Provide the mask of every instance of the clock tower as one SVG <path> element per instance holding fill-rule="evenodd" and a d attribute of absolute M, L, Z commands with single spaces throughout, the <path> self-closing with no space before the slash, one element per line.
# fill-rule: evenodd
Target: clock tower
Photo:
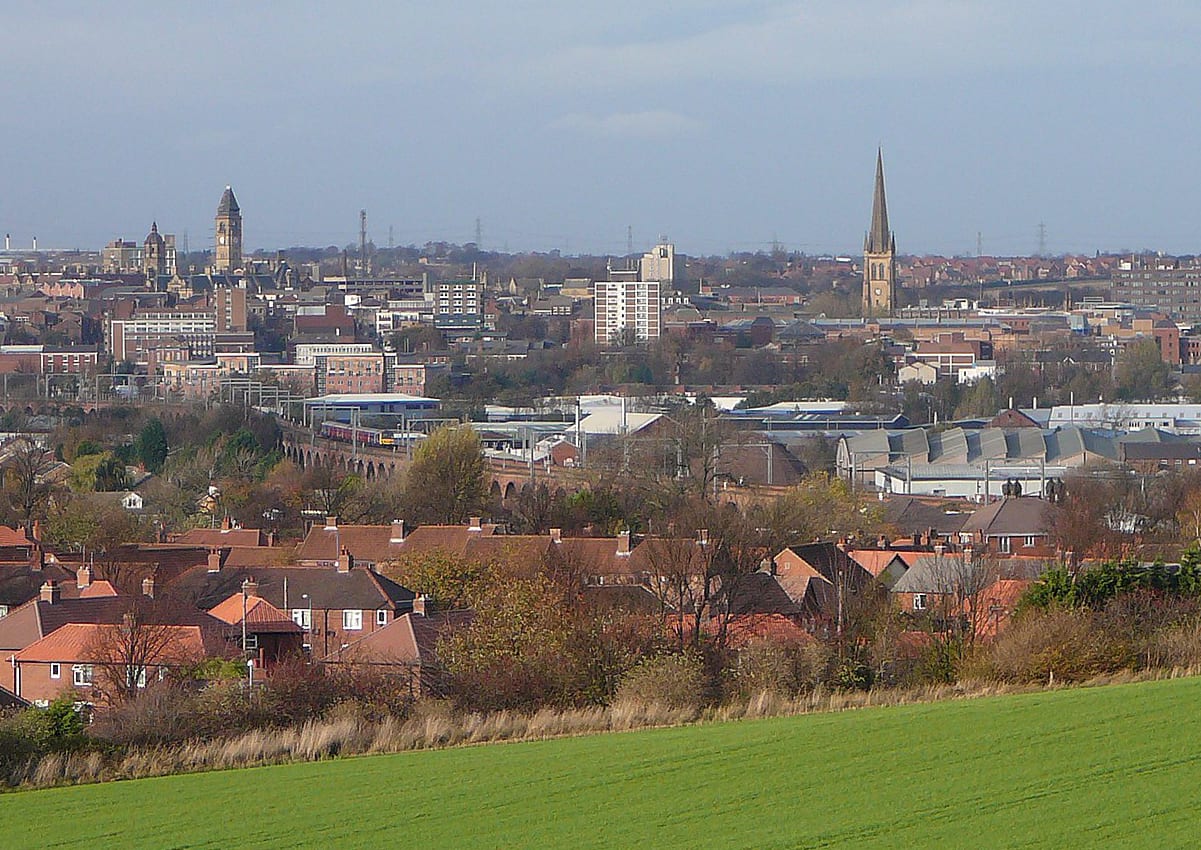
<path fill-rule="evenodd" d="M 242 268 L 242 219 L 237 201 L 230 186 L 227 186 L 220 201 L 215 219 L 215 255 L 214 270 L 219 273 L 230 273 Z"/>

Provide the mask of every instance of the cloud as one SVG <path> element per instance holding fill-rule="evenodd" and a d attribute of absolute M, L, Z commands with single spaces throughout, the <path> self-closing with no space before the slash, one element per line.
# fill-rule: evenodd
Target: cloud
<path fill-rule="evenodd" d="M 703 126 L 701 122 L 689 116 L 670 110 L 646 110 L 634 112 L 622 112 L 600 115 L 573 113 L 564 116 L 551 123 L 550 128 L 617 138 L 660 139 L 684 135 L 699 131 Z"/>

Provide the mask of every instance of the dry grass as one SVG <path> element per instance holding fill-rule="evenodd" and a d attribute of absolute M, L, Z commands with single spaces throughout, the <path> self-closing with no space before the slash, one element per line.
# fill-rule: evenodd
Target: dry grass
<path fill-rule="evenodd" d="M 913 688 L 852 691 L 818 689 L 792 699 L 767 690 L 747 699 L 702 709 L 674 707 L 626 699 L 607 706 L 560 711 L 545 709 L 529 714 L 504 711 L 490 714 L 455 714 L 443 703 L 422 703 L 407 720 L 390 718 L 374 723 L 352 716 L 336 716 L 291 729 L 255 730 L 230 739 L 158 747 L 132 748 L 111 757 L 95 751 L 48 755 L 9 776 L 11 784 L 25 789 L 325 759 L 350 755 L 391 753 L 509 741 L 539 740 L 608 732 L 806 714 L 1031 692 L 1065 684 L 1011 684 L 981 681 Z M 1085 687 L 1201 675 L 1199 667 L 1113 673 L 1074 685 Z"/>

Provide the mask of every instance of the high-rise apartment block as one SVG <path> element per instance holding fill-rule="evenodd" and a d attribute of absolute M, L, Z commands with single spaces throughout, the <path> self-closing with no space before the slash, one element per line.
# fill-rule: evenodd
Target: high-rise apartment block
<path fill-rule="evenodd" d="M 595 340 L 600 345 L 622 344 L 628 341 L 643 342 L 659 339 L 661 330 L 661 286 L 659 281 L 623 280 L 594 282 Z"/>
<path fill-rule="evenodd" d="M 1112 295 L 1114 300 L 1165 313 L 1178 322 L 1201 323 L 1201 266 L 1193 260 L 1155 257 L 1139 257 L 1124 261 L 1112 271 Z"/>

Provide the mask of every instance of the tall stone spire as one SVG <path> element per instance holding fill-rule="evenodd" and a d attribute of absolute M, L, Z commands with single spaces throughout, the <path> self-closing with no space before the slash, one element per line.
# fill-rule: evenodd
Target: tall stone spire
<path fill-rule="evenodd" d="M 864 239 L 863 292 L 862 307 L 864 317 L 884 317 L 892 315 L 896 305 L 895 278 L 895 239 L 889 228 L 885 192 L 882 151 L 878 150 L 871 226 Z"/>
<path fill-rule="evenodd" d="M 891 252 L 895 251 L 895 245 L 889 227 L 886 200 L 884 175 L 882 157 L 882 150 L 878 149 L 871 227 L 865 240 L 865 252 L 876 253 Z"/>

